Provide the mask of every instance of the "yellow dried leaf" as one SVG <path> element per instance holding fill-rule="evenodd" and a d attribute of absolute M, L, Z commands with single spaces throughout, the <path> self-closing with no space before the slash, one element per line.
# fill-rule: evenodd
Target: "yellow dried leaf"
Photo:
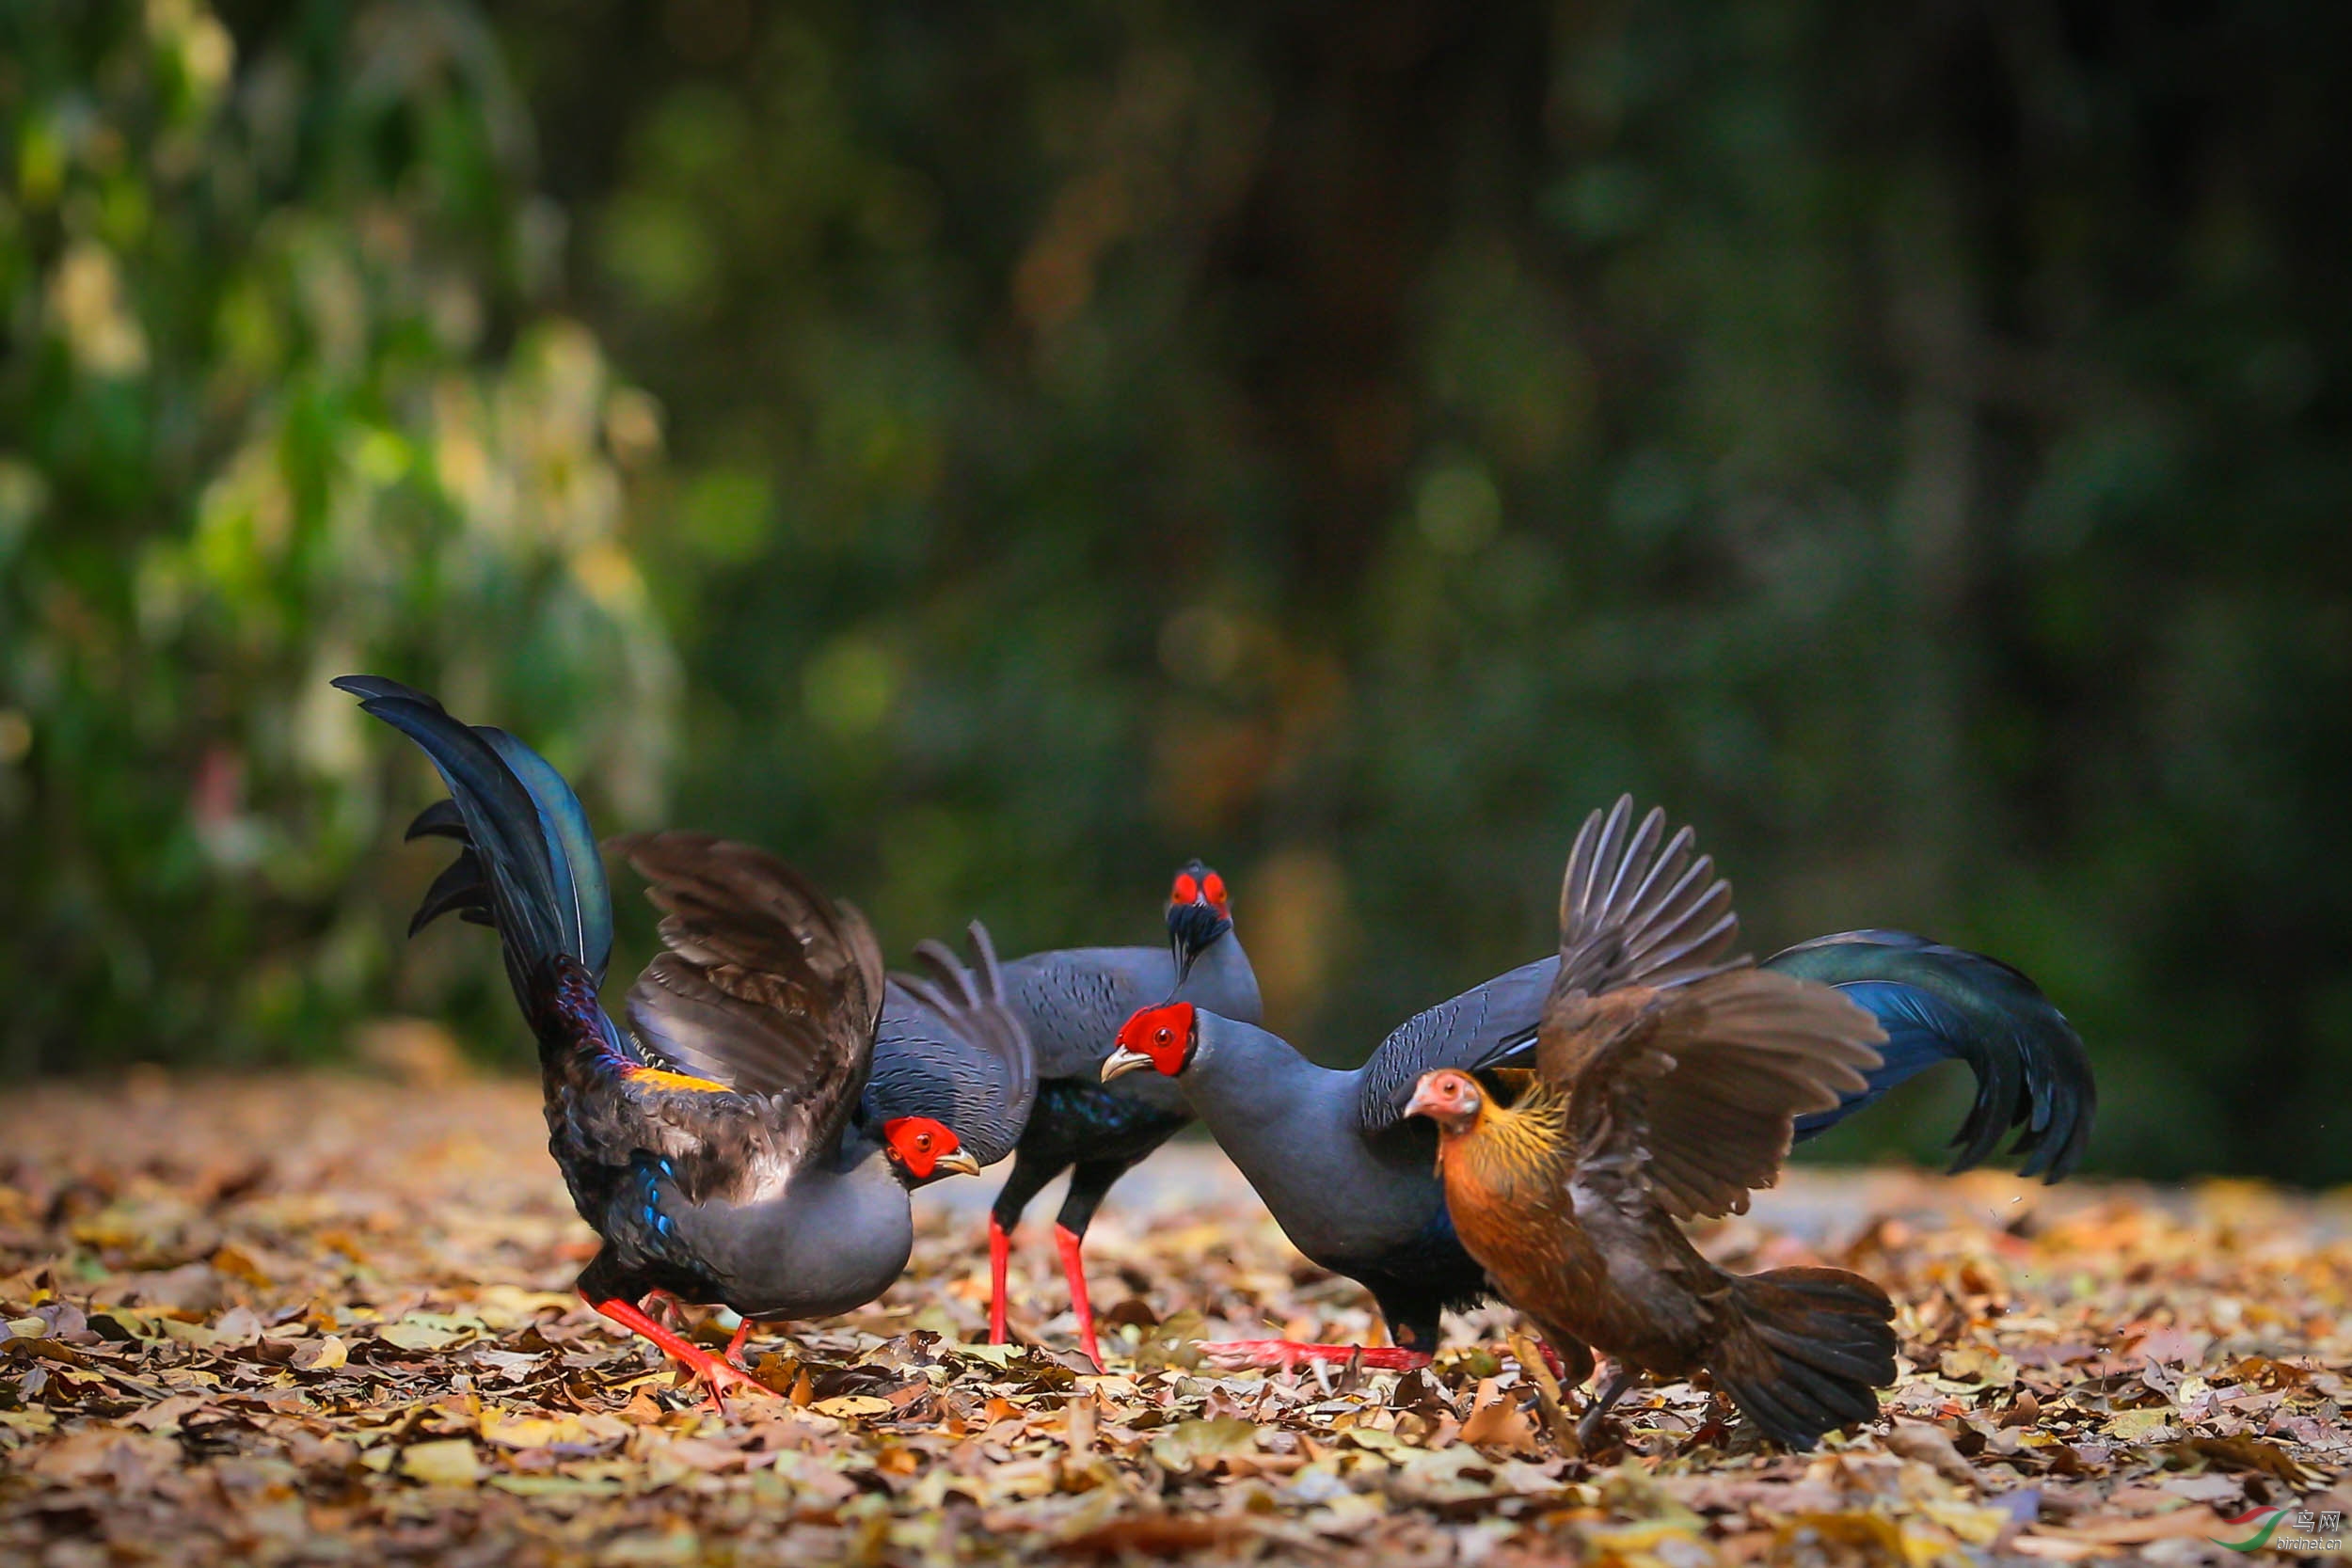
<path fill-rule="evenodd" d="M 411 1318 L 377 1328 L 375 1336 L 378 1339 L 401 1349 L 419 1352 L 445 1349 L 456 1342 L 461 1336 L 452 1328 Z"/>
<path fill-rule="evenodd" d="M 201 1349 L 210 1349 L 217 1346 L 230 1337 L 221 1334 L 207 1324 L 166 1318 L 161 1323 L 165 1336 L 173 1340 Z"/>
<path fill-rule="evenodd" d="M 302 1341 L 294 1349 L 290 1363 L 296 1370 L 324 1371 L 341 1369 L 347 1364 L 347 1346 L 343 1340 L 332 1334 Z"/>
<path fill-rule="evenodd" d="M 480 1481 L 483 1468 L 470 1440 L 461 1438 L 417 1443 L 404 1449 L 400 1456 L 400 1469 L 405 1475 L 432 1486 L 473 1487 Z"/>
<path fill-rule="evenodd" d="M 1939 1364 L 1944 1376 L 1958 1382 L 1975 1383 L 1986 1387 L 2005 1387 L 2015 1384 L 2018 1369 L 2014 1359 L 1991 1347 L 1972 1344 L 1956 1347 L 1943 1352 Z"/>
<path fill-rule="evenodd" d="M 1152 1456 L 1166 1468 L 1182 1472 L 1200 1463 L 1213 1462 L 1223 1455 L 1254 1452 L 1259 1430 L 1253 1422 L 1232 1417 L 1180 1421 L 1152 1444 Z"/>
<path fill-rule="evenodd" d="M 231 1244 L 225 1244 L 215 1250 L 209 1260 L 210 1266 L 216 1272 L 260 1289 L 267 1289 L 272 1283 L 271 1279 L 244 1250 Z"/>
<path fill-rule="evenodd" d="M 2163 1406 L 2117 1412 L 2107 1422 L 2106 1434 L 2117 1442 L 2143 1444 L 2160 1440 L 2172 1434 L 2171 1412 Z"/>
<path fill-rule="evenodd" d="M 518 1449 L 544 1448 L 558 1443 L 580 1443 L 589 1436 L 579 1421 L 571 1418 L 517 1415 L 494 1408 L 485 1408 L 478 1418 L 478 1431 L 484 1439 L 499 1447 Z"/>

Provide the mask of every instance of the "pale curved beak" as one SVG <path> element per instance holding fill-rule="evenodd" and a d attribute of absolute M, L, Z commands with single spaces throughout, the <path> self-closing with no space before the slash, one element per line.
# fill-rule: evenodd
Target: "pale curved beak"
<path fill-rule="evenodd" d="M 1124 1047 L 1119 1047 L 1104 1061 L 1100 1072 L 1101 1081 L 1106 1083 L 1123 1075 L 1140 1069 L 1155 1068 L 1156 1064 L 1147 1055 Z"/>
<path fill-rule="evenodd" d="M 981 1164 L 970 1151 L 960 1148 L 937 1159 L 934 1164 L 934 1171 L 961 1175 L 978 1175 L 982 1168 Z"/>

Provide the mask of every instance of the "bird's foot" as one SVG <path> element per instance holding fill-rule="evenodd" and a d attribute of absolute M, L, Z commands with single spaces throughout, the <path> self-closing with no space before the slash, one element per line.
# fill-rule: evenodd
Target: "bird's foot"
<path fill-rule="evenodd" d="M 620 1297 L 589 1304 L 601 1315 L 653 1342 L 674 1360 L 683 1365 L 708 1389 L 705 1406 L 724 1414 L 724 1394 L 729 1389 L 774 1398 L 774 1393 L 740 1368 L 711 1354 L 647 1316 L 637 1305 Z M 748 1331 L 748 1323 L 739 1328 L 736 1343 L 730 1346 L 730 1357 L 736 1353 Z"/>
<path fill-rule="evenodd" d="M 724 1362 L 740 1370 L 748 1371 L 748 1368 L 743 1359 L 743 1350 L 751 1329 L 751 1320 L 739 1318 L 723 1355 Z"/>
<path fill-rule="evenodd" d="M 691 1368 L 695 1379 L 704 1385 L 706 1393 L 700 1407 L 724 1417 L 726 1413 L 725 1395 L 728 1390 L 735 1390 L 751 1397 L 775 1399 L 778 1395 L 733 1362 L 705 1355 L 702 1365 Z"/>
<path fill-rule="evenodd" d="M 1359 1356 L 1367 1370 L 1406 1371 L 1429 1366 L 1430 1354 L 1395 1346 L 1363 1346 L 1309 1343 L 1279 1339 L 1264 1339 L 1202 1343 L 1199 1348 L 1203 1358 L 1224 1368 L 1254 1367 L 1290 1370 L 1306 1363 L 1345 1363 Z"/>

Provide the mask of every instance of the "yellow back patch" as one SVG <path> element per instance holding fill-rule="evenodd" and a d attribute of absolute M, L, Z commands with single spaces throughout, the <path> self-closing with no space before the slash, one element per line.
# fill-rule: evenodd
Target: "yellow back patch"
<path fill-rule="evenodd" d="M 729 1085 L 704 1078 L 660 1069 L 640 1066 L 628 1069 L 625 1075 L 628 1083 L 644 1087 L 673 1091 L 729 1093 L 733 1091 Z"/>

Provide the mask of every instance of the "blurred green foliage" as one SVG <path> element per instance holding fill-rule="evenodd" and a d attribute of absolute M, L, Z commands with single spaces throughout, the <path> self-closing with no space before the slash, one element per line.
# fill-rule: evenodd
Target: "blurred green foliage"
<path fill-rule="evenodd" d="M 1565 845 L 1586 809 L 1628 788 L 1693 821 L 1734 876 L 1758 949 L 1855 925 L 1900 925 L 1994 952 L 2034 973 L 2090 1039 L 2105 1092 L 2095 1164 L 2352 1180 L 2352 542 L 2342 71 L 2352 14 L 2312 5 L 1956 4 L 1924 10 L 1803 0 L 1123 7 L 517 0 L 500 6 L 254 0 L 155 4 L 19 7 L 6 42 L 8 363 L 0 374 L 7 866 L 31 916 L 0 940 L 21 1049 L 40 1061 L 324 1047 L 368 1007 L 439 1008 L 490 960 L 470 932 L 398 944 L 398 910 L 438 858 L 391 847 L 392 816 L 430 797 L 421 768 L 318 694 L 325 673 L 374 663 L 545 746 L 614 823 L 667 818 L 773 845 L 875 912 L 893 949 L 982 915 L 1007 948 L 1149 938 L 1168 868 L 1199 851 L 1228 871 L 1278 1026 L 1334 1059 L 1359 1053 L 1406 1012 L 1545 949 Z M 1905 1140 L 1899 1115 L 1846 1134 L 1849 1152 Z"/>
<path fill-rule="evenodd" d="M 135 1056 L 240 1058 L 333 1048 L 351 1017 L 383 1005 L 399 923 L 376 867 L 390 842 L 375 735 L 324 681 L 354 668 L 397 667 L 434 681 L 470 708 L 513 707 L 626 818 L 652 817 L 665 787 L 675 678 L 671 650 L 622 537 L 626 462 L 659 444 L 655 404 L 613 377 L 589 332 L 544 309 L 561 221 L 520 178 L 531 134 L 490 35 L 459 9 L 389 13 L 243 43 L 196 0 L 96 4 L 46 0 L 0 10 L 0 104 L 9 181 L 0 200 L 0 284 L 8 339 L 0 377 L 0 872 L 9 893 L 0 1044 L 19 1066 L 84 1067 Z"/>

